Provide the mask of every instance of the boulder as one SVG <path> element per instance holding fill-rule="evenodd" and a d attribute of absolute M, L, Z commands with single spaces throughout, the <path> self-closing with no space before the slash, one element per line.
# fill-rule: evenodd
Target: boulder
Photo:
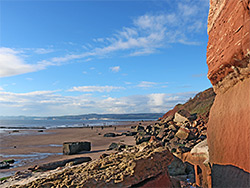
<path fill-rule="evenodd" d="M 91 143 L 89 142 L 66 142 L 64 143 L 63 144 L 63 154 L 65 155 L 69 155 L 78 153 L 84 151 L 90 151 L 91 149 Z"/>
<path fill-rule="evenodd" d="M 138 133 L 136 132 L 132 132 L 128 131 L 128 132 L 124 134 L 127 136 L 134 136 Z"/>
<path fill-rule="evenodd" d="M 170 124 L 168 128 L 175 132 L 177 131 L 177 129 L 174 124 Z"/>
<path fill-rule="evenodd" d="M 189 135 L 189 131 L 190 133 L 189 129 L 188 129 L 184 127 L 180 127 L 176 134 L 175 133 L 175 137 L 177 137 L 184 140 L 185 139 L 187 139 Z"/>
<path fill-rule="evenodd" d="M 111 143 L 109 146 L 108 150 L 112 150 L 118 148 L 119 144 L 117 143 Z"/>
<path fill-rule="evenodd" d="M 144 131 L 144 127 L 139 125 L 138 124 L 135 128 L 135 132 L 136 130 L 137 132 L 141 130 Z"/>
<path fill-rule="evenodd" d="M 162 130 L 161 128 L 158 134 L 157 133 L 157 138 L 161 139 L 166 135 L 166 131 L 163 127 Z"/>
<path fill-rule="evenodd" d="M 129 147 L 129 146 L 124 144 L 118 143 L 111 143 L 109 146 L 108 150 L 118 150 L 119 151 L 125 148 L 125 147 Z"/>
<path fill-rule="evenodd" d="M 144 142 L 148 142 L 150 140 L 151 136 L 150 135 L 146 135 L 144 136 L 138 136 L 136 139 L 136 143 L 137 145 L 143 143 Z"/>
<path fill-rule="evenodd" d="M 182 123 L 190 120 L 188 118 L 190 117 L 190 113 L 183 109 L 181 110 L 179 110 L 179 111 L 175 113 L 174 122 Z"/>
<path fill-rule="evenodd" d="M 185 175 L 186 173 L 186 164 L 183 163 L 182 160 L 175 156 L 174 155 L 174 160 L 172 161 L 170 165 L 168 165 L 168 171 L 170 175 L 170 176 Z"/>
<path fill-rule="evenodd" d="M 108 133 L 104 134 L 104 137 L 114 137 L 118 136 L 114 133 Z"/>
<path fill-rule="evenodd" d="M 150 133 L 152 128 L 151 124 L 150 126 L 149 124 L 146 128 L 146 133 Z"/>
<path fill-rule="evenodd" d="M 7 162 L 0 162 L 0 169 L 9 168 L 10 166 L 11 165 Z"/>
<path fill-rule="evenodd" d="M 195 172 L 195 176 L 196 184 L 201 187 L 211 187 L 211 166 L 209 162 L 209 151 L 208 147 L 207 140 L 204 140 L 193 147 L 191 151 L 186 153 L 181 154 L 180 156 L 183 161 L 186 161 L 194 165 Z"/>

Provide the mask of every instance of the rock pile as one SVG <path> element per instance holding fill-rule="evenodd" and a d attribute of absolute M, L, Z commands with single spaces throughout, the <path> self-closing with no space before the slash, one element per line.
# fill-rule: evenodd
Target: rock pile
<path fill-rule="evenodd" d="M 197 144 L 207 138 L 207 127 L 203 120 L 192 118 L 195 117 L 186 112 L 187 117 L 186 115 L 180 115 L 181 113 L 176 112 L 172 119 L 163 122 L 155 123 L 155 125 L 149 125 L 144 128 L 143 126 L 139 125 L 133 129 L 137 132 L 135 136 L 136 144 L 140 144 L 144 142 L 148 142 L 153 135 L 158 141 L 161 141 L 164 146 L 167 146 L 170 151 L 177 154 L 188 152 Z M 183 111 L 182 109 L 182 114 L 184 114 Z M 178 116 L 178 118 L 174 117 Z"/>
<path fill-rule="evenodd" d="M 210 185 L 211 179 L 211 169 L 209 165 L 209 157 L 207 144 L 206 140 L 207 136 L 207 126 L 204 120 L 194 115 L 196 114 L 191 114 L 183 109 L 177 110 L 164 120 L 153 125 L 149 125 L 144 127 L 140 125 L 135 126 L 137 127 L 132 127 L 136 134 L 135 136 L 136 144 L 140 144 L 144 142 L 150 142 L 155 140 L 161 143 L 165 147 L 167 148 L 174 154 L 175 158 L 174 160 L 168 168 L 169 172 L 171 176 L 176 176 L 180 182 L 187 182 L 184 180 L 189 179 L 197 185 L 207 187 Z M 204 152 L 204 148 L 206 148 L 205 154 Z"/>

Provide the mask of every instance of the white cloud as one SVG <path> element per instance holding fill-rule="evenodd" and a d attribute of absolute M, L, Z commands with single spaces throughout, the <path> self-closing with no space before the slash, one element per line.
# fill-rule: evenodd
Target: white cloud
<path fill-rule="evenodd" d="M 28 77 L 27 79 L 26 77 L 26 80 L 31 81 L 33 81 L 33 78 Z"/>
<path fill-rule="evenodd" d="M 154 82 L 142 81 L 136 86 L 138 87 L 145 88 L 149 88 L 157 86 L 158 87 L 167 87 L 167 84 L 169 83 L 165 82 Z"/>
<path fill-rule="evenodd" d="M 0 47 L 0 77 L 5 77 L 17 75 L 27 73 L 36 71 L 44 69 L 51 64 L 47 63 L 49 62 L 42 61 L 44 62 L 39 62 L 36 64 L 29 64 L 25 62 L 21 56 L 21 52 L 10 48 L 6 48 L 2 47 L 1 49 Z"/>
<path fill-rule="evenodd" d="M 35 53 L 40 54 L 47 54 L 55 51 L 52 49 L 38 48 L 34 50 Z"/>
<path fill-rule="evenodd" d="M 127 85 L 131 85 L 133 83 L 125 81 L 124 83 Z"/>
<path fill-rule="evenodd" d="M 0 91 L 3 91 L 4 90 L 3 87 L 0 86 Z"/>
<path fill-rule="evenodd" d="M 187 0 L 184 0 L 173 4 L 172 1 L 165 1 L 172 5 L 171 7 L 172 12 L 164 12 L 148 14 L 148 13 L 137 17 L 132 20 L 131 24 L 106 37 L 93 39 L 94 44 L 89 43 L 81 45 L 84 49 L 84 52 L 80 52 L 77 54 L 72 52 L 58 57 L 53 57 L 50 59 L 41 61 L 34 64 L 30 64 L 25 61 L 24 56 L 21 56 L 19 51 L 8 48 L 0 48 L 0 77 L 12 76 L 40 70 L 47 68 L 49 66 L 57 66 L 80 59 L 84 62 L 89 61 L 95 58 L 108 58 L 114 56 L 138 56 L 156 53 L 174 43 L 178 43 L 186 45 L 198 45 L 200 44 L 194 36 L 197 34 L 206 32 L 206 24 L 208 5 L 209 5 L 208 0 L 191 1 Z M 53 49 L 40 48 L 34 49 L 33 47 L 33 52 L 40 54 L 44 54 L 53 52 Z"/>
<path fill-rule="evenodd" d="M 138 87 L 147 88 L 152 87 L 158 84 L 154 82 L 143 81 L 141 82 L 136 86 Z"/>
<path fill-rule="evenodd" d="M 63 57 L 52 58 L 52 62 L 64 62 L 82 58 L 97 57 L 102 57 L 112 53 L 117 52 L 130 56 L 137 56 L 155 53 L 162 48 L 166 48 L 167 44 L 176 43 L 180 43 L 186 45 L 200 45 L 199 41 L 192 37 L 195 31 L 197 33 L 206 32 L 206 16 L 209 2 L 201 0 L 196 2 L 184 1 L 180 3 L 176 3 L 175 12 L 168 12 L 157 14 L 145 14 L 133 19 L 131 27 L 124 27 L 115 33 L 110 37 L 93 39 L 96 47 L 91 46 L 92 50 L 83 53 L 67 55 Z M 100 43 L 102 47 L 96 46 Z"/>
<path fill-rule="evenodd" d="M 126 89 L 122 87 L 110 86 L 80 86 L 78 87 L 73 87 L 73 88 L 68 90 L 68 91 L 73 92 L 73 91 L 84 92 L 110 92 L 114 90 L 117 90 Z"/>
<path fill-rule="evenodd" d="M 56 91 L 37 91 L 25 93 L 20 93 L 6 92 L 0 91 L 0 108 L 5 109 L 2 115 L 30 115 L 43 116 L 60 115 L 73 114 L 96 113 L 129 113 L 152 112 L 165 112 L 171 108 L 178 103 L 183 103 L 189 99 L 189 98 L 194 96 L 194 92 L 180 93 L 171 94 L 159 93 L 155 93 L 144 95 L 133 95 L 125 97 L 119 97 L 119 98 L 108 96 L 103 96 L 99 98 L 95 97 L 92 97 L 92 95 L 88 94 L 76 96 L 63 96 Z"/>
<path fill-rule="evenodd" d="M 120 70 L 120 66 L 113 66 L 115 67 L 110 67 L 111 71 L 116 73 L 117 72 L 121 71 Z"/>

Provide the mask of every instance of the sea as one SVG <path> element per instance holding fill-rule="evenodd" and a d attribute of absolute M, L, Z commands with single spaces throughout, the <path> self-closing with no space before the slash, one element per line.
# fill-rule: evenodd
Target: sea
<path fill-rule="evenodd" d="M 0 130 L 3 129 L 45 129 L 66 128 L 70 128 L 98 126 L 102 126 L 121 125 L 125 125 L 130 123 L 131 122 L 142 121 L 141 119 L 125 119 L 105 120 L 89 120 L 69 119 L 58 119 L 54 120 L 40 119 L 0 119 Z M 144 119 L 143 121 L 152 121 L 156 119 L 154 119 Z"/>

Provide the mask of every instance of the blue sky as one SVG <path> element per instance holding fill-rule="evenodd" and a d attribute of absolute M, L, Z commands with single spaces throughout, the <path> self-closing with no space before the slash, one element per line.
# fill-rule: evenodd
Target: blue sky
<path fill-rule="evenodd" d="M 42 1 L 13 1 L 1 0 L 0 5 L 0 92 L 0 115 L 31 115 L 40 116 L 93 113 L 129 113 L 152 112 L 166 112 L 176 104 L 184 102 L 198 92 L 212 86 L 207 78 L 206 56 L 207 34 L 206 30 L 209 0 L 147 0 L 87 1 L 83 0 L 73 1 L 46 0 Z"/>

